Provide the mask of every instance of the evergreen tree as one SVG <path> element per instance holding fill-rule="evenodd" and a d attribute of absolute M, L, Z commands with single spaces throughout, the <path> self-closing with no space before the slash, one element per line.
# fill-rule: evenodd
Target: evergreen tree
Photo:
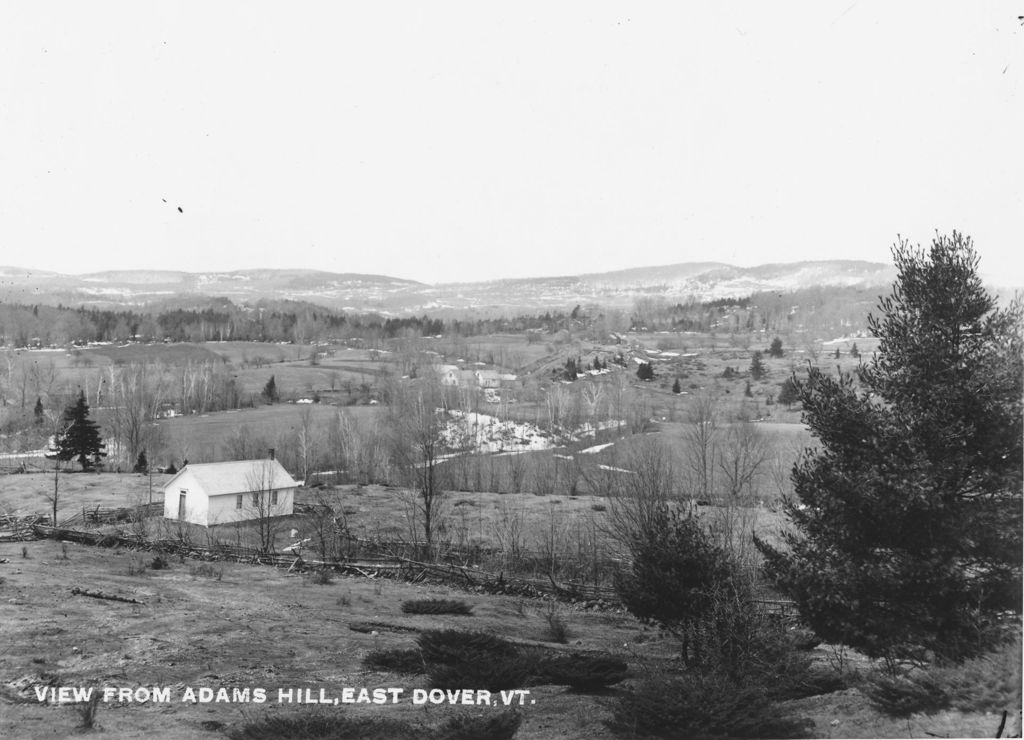
<path fill-rule="evenodd" d="M 982 653 L 1002 637 L 1005 623 L 1018 630 L 1021 607 L 1022 410 L 1023 307 L 1019 300 L 1002 310 L 985 290 L 977 273 L 978 259 L 970 241 L 954 231 L 952 237 L 938 236 L 926 252 L 901 241 L 893 250 L 898 276 L 891 295 L 879 302 L 880 316 L 869 316 L 869 328 L 880 341 L 878 356 L 858 369 L 860 390 L 850 374 L 830 378 L 813 367 L 799 388 L 806 422 L 820 443 L 806 452 L 792 472 L 796 499 L 785 508 L 797 531 L 784 536 L 785 550 L 757 541 L 777 586 L 796 601 L 803 616 L 823 640 L 851 645 L 873 657 L 921 659 L 929 654 L 954 661 Z"/>
<path fill-rule="evenodd" d="M 637 369 L 637 376 L 640 380 L 645 381 L 652 380 L 655 376 L 652 362 L 642 362 Z"/>
<path fill-rule="evenodd" d="M 751 385 L 749 379 L 745 385 L 744 395 L 749 398 L 753 396 Z"/>
<path fill-rule="evenodd" d="M 783 347 L 781 338 L 777 336 L 771 342 L 768 352 L 769 356 L 776 358 L 780 358 L 783 357 Z"/>
<path fill-rule="evenodd" d="M 681 389 L 680 382 L 678 377 L 676 377 L 673 384 L 672 389 L 672 394 L 677 394 L 681 393 Z"/>
<path fill-rule="evenodd" d="M 730 554 L 717 545 L 700 520 L 665 507 L 654 511 L 641 528 L 631 533 L 627 543 L 632 556 L 631 568 L 616 578 L 615 587 L 625 608 L 643 621 L 657 623 L 679 636 L 683 640 L 682 653 L 687 662 L 699 662 L 700 655 L 694 653 L 701 647 L 693 632 L 709 611 L 714 600 L 736 590 L 738 584 Z"/>
<path fill-rule="evenodd" d="M 573 381 L 577 379 L 578 375 L 577 364 L 575 360 L 570 357 L 566 362 L 564 369 L 564 375 L 567 380 Z"/>
<path fill-rule="evenodd" d="M 851 357 L 855 358 L 859 358 L 860 354 L 858 349 L 856 343 L 853 343 L 849 353 Z"/>
<path fill-rule="evenodd" d="M 148 473 L 148 462 L 145 450 L 144 449 L 139 452 L 136 464 L 133 468 L 134 472 L 143 474 Z"/>
<path fill-rule="evenodd" d="M 837 347 L 834 354 L 834 358 L 836 359 L 840 359 L 841 355 L 840 349 Z"/>
<path fill-rule="evenodd" d="M 778 402 L 784 404 L 788 407 L 799 400 L 799 395 L 797 383 L 791 376 L 782 383 L 778 396 Z"/>
<path fill-rule="evenodd" d="M 275 403 L 279 398 L 274 375 L 271 375 L 270 378 L 265 385 L 262 391 L 263 398 L 269 403 Z"/>
<path fill-rule="evenodd" d="M 755 351 L 752 356 L 749 372 L 752 379 L 759 380 L 766 374 L 766 370 L 762 360 L 762 355 L 760 351 Z"/>
<path fill-rule="evenodd" d="M 106 455 L 97 424 L 89 418 L 89 408 L 82 390 L 76 403 L 66 409 L 63 416 L 63 432 L 56 437 L 57 459 L 65 462 L 76 459 L 81 465 L 84 472 L 90 470 Z"/>
<path fill-rule="evenodd" d="M 34 408 L 34 415 L 36 424 L 41 424 L 44 419 L 44 415 L 45 411 L 41 399 L 41 397 L 37 397 L 37 401 Z"/>

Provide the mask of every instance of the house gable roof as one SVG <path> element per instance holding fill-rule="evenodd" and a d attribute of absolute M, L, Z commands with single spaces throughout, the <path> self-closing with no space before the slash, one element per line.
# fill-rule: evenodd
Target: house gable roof
<path fill-rule="evenodd" d="M 230 461 L 217 463 L 189 464 L 164 484 L 164 489 L 171 487 L 178 478 L 188 472 L 197 481 L 203 492 L 210 496 L 251 492 L 255 490 L 263 490 L 293 488 L 299 485 L 288 473 L 277 460 L 260 459 L 258 460 Z"/>

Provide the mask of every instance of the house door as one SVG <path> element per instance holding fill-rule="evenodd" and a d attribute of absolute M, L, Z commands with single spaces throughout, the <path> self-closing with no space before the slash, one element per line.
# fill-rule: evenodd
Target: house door
<path fill-rule="evenodd" d="M 178 520 L 185 520 L 186 508 L 186 492 L 182 491 L 179 495 L 178 514 Z"/>

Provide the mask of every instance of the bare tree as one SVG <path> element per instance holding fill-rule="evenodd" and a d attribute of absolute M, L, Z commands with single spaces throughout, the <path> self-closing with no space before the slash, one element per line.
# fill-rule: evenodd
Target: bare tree
<path fill-rule="evenodd" d="M 769 456 L 769 451 L 764 437 L 756 425 L 749 421 L 741 421 L 728 426 L 720 445 L 717 457 L 717 464 L 722 473 L 722 482 L 725 494 L 735 500 L 746 494 L 749 498 L 753 493 L 752 486 L 755 476 L 765 464 Z"/>
<path fill-rule="evenodd" d="M 666 508 L 683 505 L 679 492 L 676 470 L 671 457 L 661 441 L 651 438 L 644 438 L 640 444 L 626 456 L 623 466 L 607 472 L 618 476 L 618 485 L 614 487 L 615 493 L 609 497 L 606 521 L 603 527 L 604 533 L 625 552 L 636 539 L 654 532 Z"/>
<path fill-rule="evenodd" d="M 415 490 L 409 501 L 411 526 L 422 529 L 428 551 L 433 549 L 435 532 L 443 523 L 445 499 L 444 492 L 445 472 L 442 465 L 446 449 L 442 439 L 444 407 L 444 396 L 440 384 L 433 378 L 423 378 L 415 384 L 396 384 L 391 388 L 388 421 L 391 439 L 391 450 L 403 484 Z"/>
<path fill-rule="evenodd" d="M 158 365 L 133 363 L 125 366 L 109 366 L 109 389 L 113 410 L 110 421 L 114 436 L 126 456 L 126 462 L 130 463 L 137 459 L 139 453 L 144 447 L 154 451 L 152 422 L 157 417 L 166 392 L 164 373 Z"/>
<path fill-rule="evenodd" d="M 714 475 L 717 450 L 717 442 L 720 434 L 718 405 L 717 398 L 711 394 L 703 394 L 696 397 L 688 412 L 688 423 L 683 432 L 684 452 L 685 465 L 690 478 L 691 489 L 701 501 L 710 501 L 714 493 Z"/>
<path fill-rule="evenodd" d="M 274 479 L 277 466 L 272 460 L 253 461 L 250 471 L 246 474 L 246 484 L 248 491 L 247 501 L 248 506 L 241 510 L 255 522 L 260 544 L 260 550 L 265 553 L 273 552 L 274 542 L 279 526 L 273 519 L 280 514 L 277 485 L 280 481 Z"/>
<path fill-rule="evenodd" d="M 320 438 L 319 431 L 314 423 L 312 405 L 307 405 L 299 412 L 299 424 L 296 432 L 299 461 L 301 465 L 303 482 L 308 481 L 311 469 L 316 464 L 316 457 L 320 444 Z"/>
<path fill-rule="evenodd" d="M 57 446 L 57 441 L 67 434 L 68 427 L 62 413 L 53 411 L 46 411 L 45 417 L 51 436 L 45 457 L 52 460 L 54 465 L 53 492 L 43 491 L 42 496 L 52 504 L 52 518 L 51 525 L 56 527 L 58 523 L 58 511 L 60 498 L 59 481 L 60 463 L 59 450 Z"/>

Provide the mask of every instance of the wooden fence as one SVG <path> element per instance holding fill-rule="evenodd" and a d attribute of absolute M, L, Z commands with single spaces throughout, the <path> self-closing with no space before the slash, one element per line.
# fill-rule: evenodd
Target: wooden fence
<path fill-rule="evenodd" d="M 254 547 L 218 543 L 208 546 L 198 545 L 183 539 L 147 539 L 133 534 L 91 532 L 36 523 L 29 526 L 34 536 L 74 542 L 94 546 L 131 548 L 180 555 L 206 561 L 228 561 L 249 564 L 263 564 L 295 571 L 323 569 L 370 578 L 395 578 L 413 582 L 435 581 L 484 593 L 516 595 L 528 597 L 552 596 L 561 600 L 599 607 L 615 606 L 621 603 L 612 587 L 546 578 L 526 578 L 490 572 L 477 567 L 450 562 L 436 562 L 391 553 L 375 554 L 372 546 L 379 544 L 371 541 L 361 542 L 366 548 L 347 557 L 329 560 L 303 557 L 302 554 L 266 552 Z M 766 592 L 751 601 L 755 607 L 785 618 L 796 616 L 795 603 Z"/>
<path fill-rule="evenodd" d="M 60 521 L 60 525 L 69 528 L 77 524 L 115 524 L 136 521 L 153 516 L 162 515 L 165 505 L 161 502 L 130 507 L 83 507 L 80 511 Z"/>

